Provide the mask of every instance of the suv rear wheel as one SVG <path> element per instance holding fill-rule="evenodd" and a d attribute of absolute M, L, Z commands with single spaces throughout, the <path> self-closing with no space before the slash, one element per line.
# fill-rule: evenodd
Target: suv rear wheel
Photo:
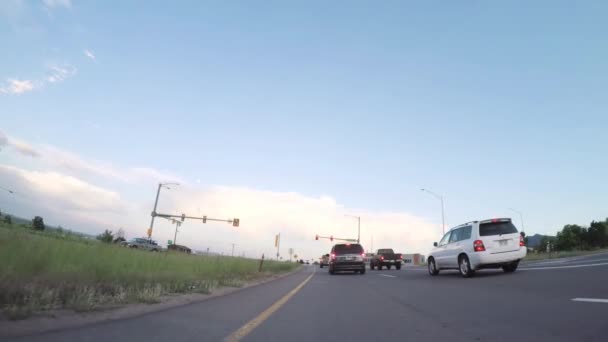
<path fill-rule="evenodd" d="M 466 278 L 471 277 L 474 275 L 474 271 L 471 267 L 470 262 L 467 256 L 462 254 L 459 258 L 459 269 L 462 276 Z"/>

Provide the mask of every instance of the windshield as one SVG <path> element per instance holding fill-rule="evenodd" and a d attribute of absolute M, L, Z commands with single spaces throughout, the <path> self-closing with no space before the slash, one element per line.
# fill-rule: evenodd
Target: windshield
<path fill-rule="evenodd" d="M 377 253 L 382 254 L 390 254 L 394 253 L 392 249 L 381 249 L 377 251 L 379 252 Z"/>
<path fill-rule="evenodd" d="M 490 223 L 484 223 L 480 224 L 479 228 L 479 232 L 480 236 L 489 236 L 509 234 L 517 233 L 518 232 L 515 226 L 510 222 L 494 222 Z"/>
<path fill-rule="evenodd" d="M 363 253 L 363 249 L 361 245 L 355 244 L 345 244 L 343 245 L 336 245 L 334 248 L 334 254 L 338 255 L 347 254 L 361 254 Z"/>

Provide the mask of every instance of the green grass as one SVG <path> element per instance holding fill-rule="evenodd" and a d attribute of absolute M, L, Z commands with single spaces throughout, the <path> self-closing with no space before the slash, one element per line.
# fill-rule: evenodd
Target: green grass
<path fill-rule="evenodd" d="M 162 295 L 181 293 L 208 293 L 214 288 L 221 286 L 238 287 L 251 280 L 295 269 L 297 264 L 265 260 L 262 273 L 258 272 L 259 261 L 241 258 L 190 255 L 174 253 L 155 253 L 130 249 L 83 238 L 77 235 L 53 232 L 35 232 L 21 225 L 8 226 L 0 222 L 0 303 L 0 307 L 9 319 L 20 319 L 28 317 L 32 312 L 60 308 L 87 311 L 109 304 L 142 303 L 157 303 Z"/>
<path fill-rule="evenodd" d="M 593 254 L 600 253 L 604 252 L 604 253 L 608 252 L 608 249 L 595 249 L 597 250 L 581 251 L 583 250 L 564 251 L 560 251 L 548 253 L 544 252 L 540 253 L 533 253 L 529 252 L 523 260 L 528 261 L 533 261 L 549 259 L 553 259 L 571 257 L 588 255 Z"/>

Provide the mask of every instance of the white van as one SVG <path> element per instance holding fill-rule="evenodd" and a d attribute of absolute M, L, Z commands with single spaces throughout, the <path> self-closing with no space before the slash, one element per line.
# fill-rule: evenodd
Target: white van
<path fill-rule="evenodd" d="M 500 218 L 481 221 L 469 222 L 453 228 L 445 234 L 439 243 L 435 242 L 434 247 L 427 259 L 428 270 L 431 275 L 437 275 L 441 269 L 458 269 L 463 277 L 471 277 L 476 270 L 487 268 L 502 268 L 506 273 L 514 272 L 517 268 L 520 260 L 524 258 L 527 252 L 522 235 L 518 233 L 510 218 Z"/>

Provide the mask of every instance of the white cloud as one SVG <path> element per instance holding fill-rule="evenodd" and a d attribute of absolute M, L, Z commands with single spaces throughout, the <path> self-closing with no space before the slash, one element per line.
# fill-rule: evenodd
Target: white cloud
<path fill-rule="evenodd" d="M 49 72 L 48 70 L 49 75 L 46 79 L 47 82 L 52 83 L 61 82 L 73 76 L 77 73 L 77 69 L 73 66 L 69 65 L 63 65 L 61 66 L 53 64 L 49 66 Z"/>
<path fill-rule="evenodd" d="M 72 5 L 71 0 L 43 0 L 43 3 L 49 8 L 55 8 L 60 7 L 71 8 Z"/>
<path fill-rule="evenodd" d="M 85 56 L 94 61 L 96 58 L 96 57 L 93 52 L 87 49 L 86 48 L 83 52 Z"/>
<path fill-rule="evenodd" d="M 121 167 L 108 162 L 87 159 L 73 153 L 50 146 L 32 146 L 20 141 L 40 156 L 32 165 L 43 171 L 26 170 L 12 166 L 0 166 L 0 181 L 19 186 L 19 192 L 36 194 L 29 206 L 50 206 L 62 215 L 98 227 L 124 227 L 130 237 L 143 236 L 148 225 L 154 198 L 155 182 L 177 180 L 181 186 L 162 191 L 158 212 L 194 215 L 222 219 L 240 218 L 241 227 L 235 228 L 227 223 L 186 221 L 180 229 L 177 241 L 201 251 L 208 247 L 213 251 L 230 252 L 231 243 L 237 243 L 237 255 L 244 251 L 247 255 L 259 257 L 263 252 L 268 258 L 274 255 L 274 235 L 280 232 L 282 236 L 282 255 L 286 256 L 286 250 L 291 247 L 303 258 L 315 258 L 329 251 L 331 241 L 314 241 L 315 234 L 345 238 L 357 238 L 357 222 L 344 214 L 361 215 L 361 241 L 366 249 L 371 249 L 370 239 L 374 237 L 374 248 L 390 247 L 402 253 L 427 252 L 440 235 L 441 227 L 409 213 L 349 208 L 330 196 L 308 196 L 295 192 L 266 191 L 243 187 L 217 186 L 202 189 L 182 181 L 173 175 L 147 167 Z M 173 238 L 174 228 L 167 220 L 157 219 L 153 238 L 162 243 Z M 15 139 L 0 133 L 0 145 L 14 146 Z M 98 184 L 114 184 L 116 192 Z M 128 194 L 139 199 L 127 201 L 122 198 Z M 24 151 L 15 149 L 19 154 Z"/>
<path fill-rule="evenodd" d="M 124 212 L 127 208 L 122 202 L 121 198 L 119 194 L 88 183 L 77 178 L 50 171 L 32 171 L 6 165 L 0 165 L 0 177 L 4 180 L 9 180 L 12 187 L 22 194 L 26 194 L 30 198 L 58 210 L 82 210 L 86 211 L 90 214 L 93 212 L 113 212 L 117 213 Z"/>
<path fill-rule="evenodd" d="M 59 65 L 55 64 L 50 64 L 47 68 L 47 75 L 44 79 L 38 80 L 23 80 L 10 78 L 6 80 L 5 84 L 0 84 L 0 94 L 19 95 L 38 89 L 45 87 L 48 84 L 52 84 L 64 81 L 69 78 L 74 76 L 77 72 L 76 67 L 68 64 Z"/>
<path fill-rule="evenodd" d="M 0 93 L 10 94 L 14 94 L 19 95 L 34 90 L 35 86 L 34 81 L 30 80 L 7 79 L 5 86 L 0 86 Z"/>
<path fill-rule="evenodd" d="M 11 146 L 21 154 L 24 155 L 32 157 L 38 157 L 40 156 L 39 152 L 30 145 L 22 141 L 11 139 L 9 142 Z"/>

